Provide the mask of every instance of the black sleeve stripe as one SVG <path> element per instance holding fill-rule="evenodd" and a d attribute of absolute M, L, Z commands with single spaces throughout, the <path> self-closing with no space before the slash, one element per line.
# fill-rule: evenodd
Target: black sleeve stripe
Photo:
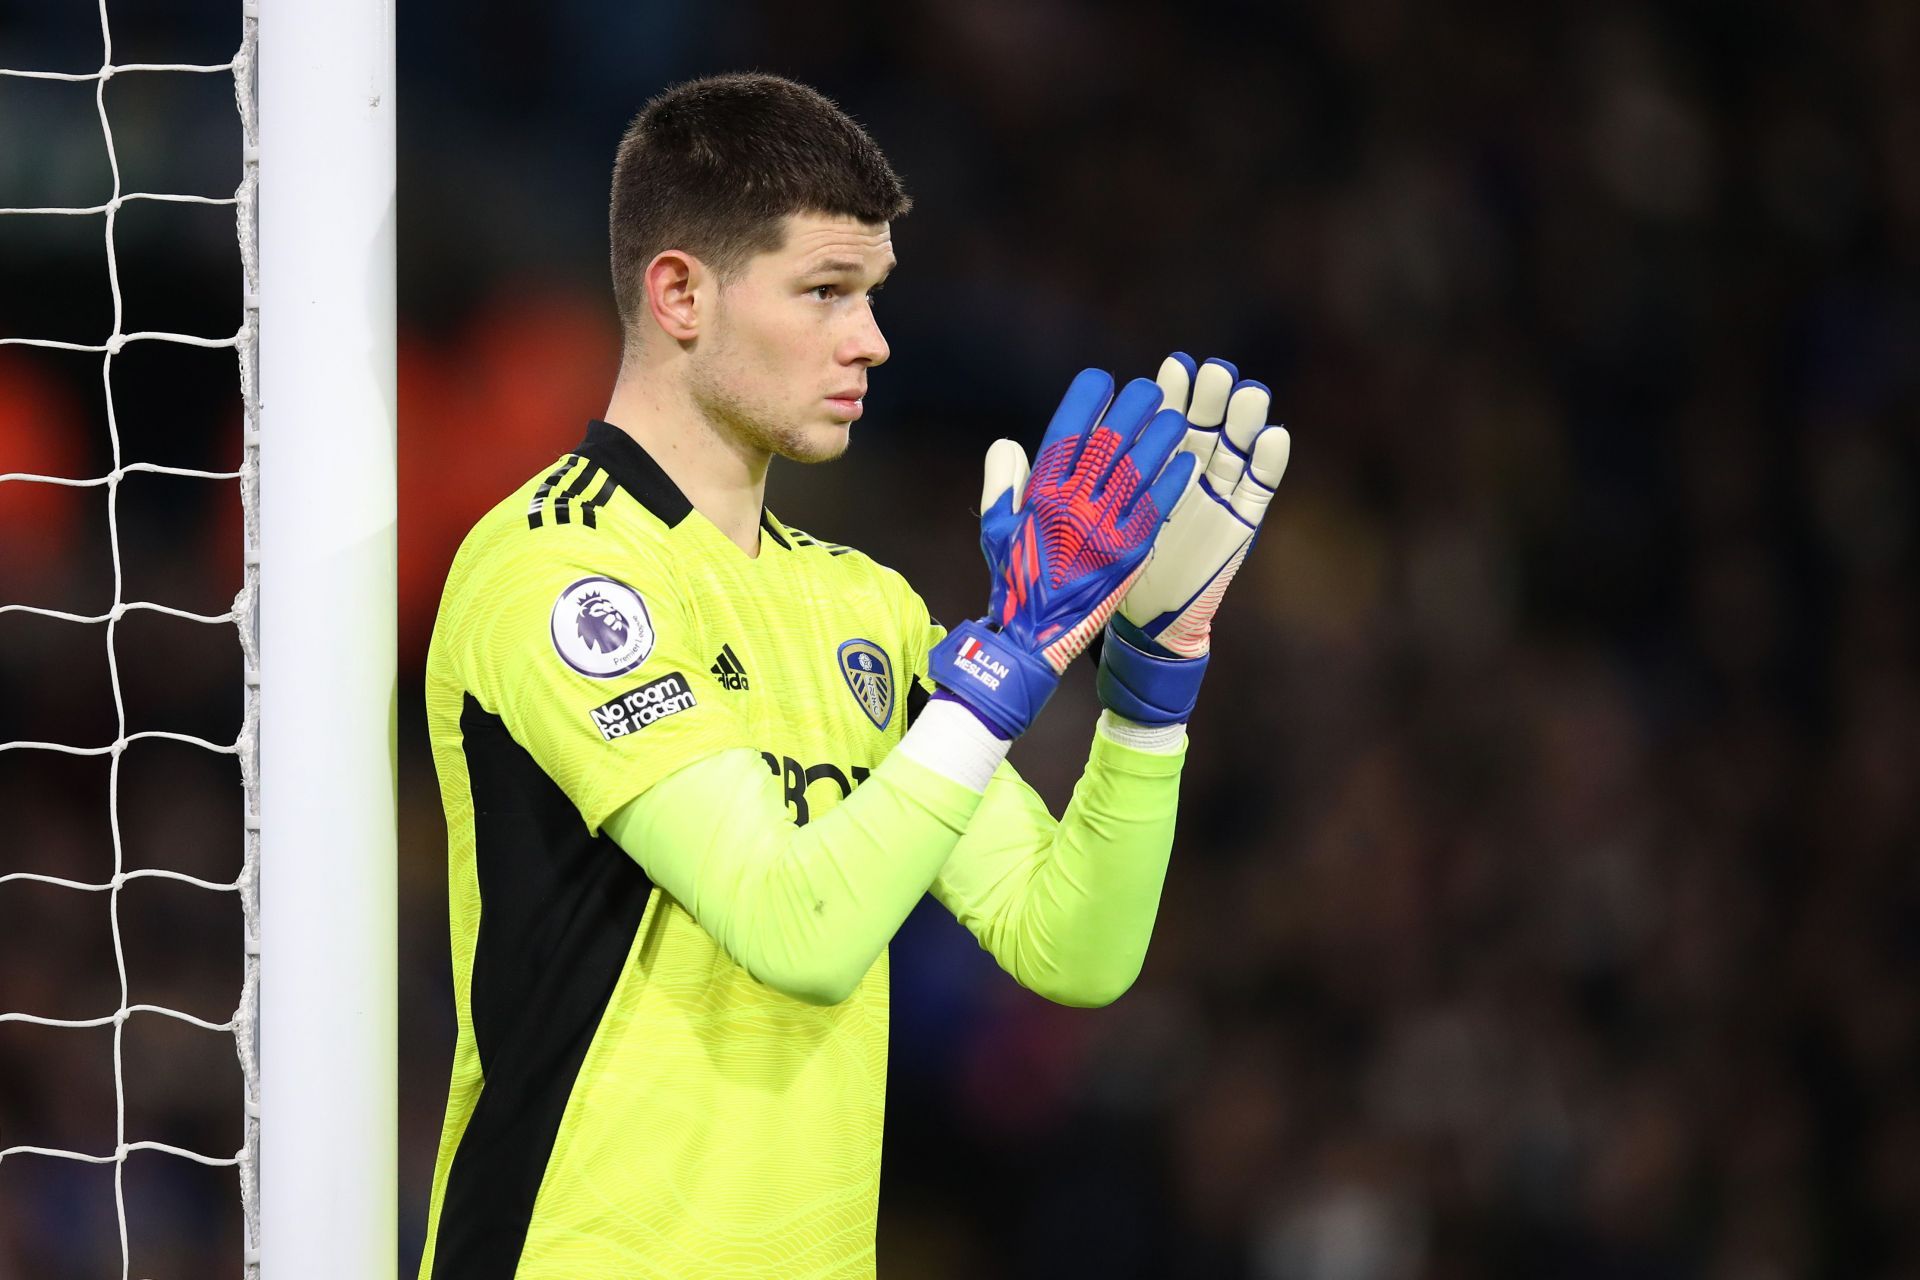
<path fill-rule="evenodd" d="M 581 496 L 591 482 L 602 470 L 599 464 L 590 461 L 578 473 L 570 486 L 553 502 L 552 507 L 556 523 L 563 525 L 569 523 L 570 517 L 569 503 Z"/>
<path fill-rule="evenodd" d="M 794 546 L 816 548 L 824 550 L 830 555 L 842 555 L 852 549 L 845 545 L 823 541 L 804 531 L 788 526 L 788 532 Z"/>
<path fill-rule="evenodd" d="M 579 510 L 584 527 L 597 528 L 597 510 L 611 497 L 618 487 L 613 475 L 609 472 L 604 482 L 594 496 L 581 504 Z"/>
<path fill-rule="evenodd" d="M 536 491 L 529 504 L 528 511 L 529 529 L 539 529 L 542 523 L 541 507 L 556 484 L 581 460 L 578 455 L 568 454 L 554 471 L 548 475 Z"/>

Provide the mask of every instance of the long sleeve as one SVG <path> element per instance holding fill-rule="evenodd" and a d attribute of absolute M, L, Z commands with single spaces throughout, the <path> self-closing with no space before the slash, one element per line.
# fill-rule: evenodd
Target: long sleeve
<path fill-rule="evenodd" d="M 1142 968 L 1169 860 L 1186 742 L 1166 753 L 1134 750 L 1096 730 L 1087 765 L 1063 817 L 1056 823 L 1039 796 L 1006 763 L 1001 765 L 931 891 L 1018 982 L 1057 1003 L 1087 1007 L 1108 1004 L 1128 989 Z"/>
<path fill-rule="evenodd" d="M 714 753 L 665 777 L 608 819 L 603 829 L 749 973 L 778 991 L 814 1003 L 836 1003 L 852 993 L 960 841 L 982 799 L 981 793 L 917 762 L 910 742 L 895 750 L 851 796 L 804 827 L 789 822 L 780 786 L 756 753 L 741 748 Z M 940 716 L 970 717 L 955 707 L 924 718 L 909 736 L 937 734 Z M 958 732 L 979 737 L 968 718 Z"/>

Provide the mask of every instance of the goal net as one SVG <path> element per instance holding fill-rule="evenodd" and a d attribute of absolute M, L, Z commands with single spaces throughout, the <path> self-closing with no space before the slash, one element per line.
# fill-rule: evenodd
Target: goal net
<path fill-rule="evenodd" d="M 158 14 L 101 0 L 80 34 L 78 5 L 51 5 L 0 32 L 0 1275 L 380 1276 L 393 1270 L 391 651 L 392 430 L 391 13 L 376 0 L 236 0 Z M 318 80 L 289 71 L 282 90 L 259 92 L 277 40 L 282 63 L 309 65 L 332 44 L 353 49 Z M 314 441 L 317 416 L 360 413 L 363 425 Z M 305 222 L 263 215 L 277 200 L 262 124 L 288 208 Z M 335 502 L 343 467 L 360 480 L 361 502 Z M 342 559 L 334 533 L 375 552 Z M 355 163 L 317 141 L 331 128 Z M 313 195 L 330 180 L 340 190 L 336 208 Z"/>

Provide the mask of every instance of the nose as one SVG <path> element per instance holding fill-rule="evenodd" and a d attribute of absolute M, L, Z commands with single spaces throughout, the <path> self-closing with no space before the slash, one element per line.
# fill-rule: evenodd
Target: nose
<path fill-rule="evenodd" d="M 890 347 L 881 331 L 876 317 L 870 308 L 864 308 L 856 330 L 849 338 L 843 352 L 843 363 L 874 367 L 886 362 L 890 355 Z"/>

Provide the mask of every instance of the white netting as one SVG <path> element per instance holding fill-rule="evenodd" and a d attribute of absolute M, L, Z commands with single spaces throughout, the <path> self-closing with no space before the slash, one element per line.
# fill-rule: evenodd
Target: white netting
<path fill-rule="evenodd" d="M 77 892 L 109 895 L 119 995 L 118 1007 L 93 1017 L 64 1019 L 0 1008 L 0 1021 L 73 1029 L 112 1026 L 116 1115 L 113 1150 L 81 1151 L 31 1145 L 8 1145 L 0 1132 L 0 1162 L 24 1157 L 113 1165 L 123 1280 L 131 1270 L 124 1176 L 128 1155 L 148 1150 L 236 1171 L 244 1218 L 244 1269 L 250 1280 L 259 1273 L 258 1173 L 259 1093 L 256 1021 L 259 976 L 257 867 L 260 842 L 257 749 L 260 698 L 257 649 L 258 539 L 257 229 L 258 147 L 255 74 L 258 11 L 252 2 L 242 8 L 238 52 L 221 64 L 115 64 L 106 0 L 100 2 L 102 61 L 99 70 L 80 74 L 0 67 L 0 77 L 95 83 L 95 105 L 112 175 L 112 196 L 102 205 L 57 208 L 0 208 L 0 216 L 102 217 L 112 302 L 112 331 L 96 344 L 73 343 L 23 336 L 0 336 L 0 344 L 100 354 L 112 467 L 104 476 L 76 477 L 10 472 L 0 475 L 0 484 L 105 487 L 114 581 L 112 607 L 90 615 L 20 604 L 0 604 L 0 614 L 23 613 L 79 624 L 103 625 L 118 728 L 113 741 L 94 745 L 37 741 L 0 741 L 0 751 L 111 757 L 108 789 L 114 872 L 109 880 L 94 882 L 30 872 L 0 873 L 0 884 L 36 882 Z M 123 206 L 142 201 L 233 206 L 246 294 L 240 330 L 227 336 L 125 330 L 115 242 L 116 217 Z M 156 602 L 124 600 L 118 500 L 120 482 L 136 473 L 239 482 L 244 526 L 243 585 L 226 614 L 202 614 Z M 166 739 L 237 758 L 246 801 L 242 870 L 231 882 L 217 882 L 166 869 L 126 869 L 121 835 L 120 784 L 122 754 L 142 739 Z M 104 90 L 114 76 L 136 74 L 232 75 L 243 140 L 243 177 L 234 197 L 124 191 Z M 112 387 L 114 356 L 136 341 L 236 350 L 244 419 L 241 469 L 216 471 L 124 461 Z M 232 1018 L 216 1023 L 173 1008 L 129 1002 L 128 972 L 120 925 L 120 891 L 130 882 L 147 878 L 173 880 L 208 892 L 235 894 L 244 915 L 243 979 Z M 243 1146 L 233 1154 L 196 1151 L 128 1135 L 123 1035 L 128 1020 L 137 1017 L 166 1018 L 234 1037 L 244 1083 Z M 142 610 L 208 625 L 237 627 L 245 666 L 244 715 L 236 741 L 224 743 L 168 731 L 129 732 L 114 635 L 121 619 Z"/>

